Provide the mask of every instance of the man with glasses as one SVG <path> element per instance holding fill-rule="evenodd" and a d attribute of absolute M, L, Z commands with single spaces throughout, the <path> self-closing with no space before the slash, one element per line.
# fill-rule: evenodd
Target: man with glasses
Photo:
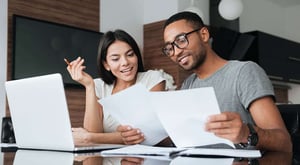
<path fill-rule="evenodd" d="M 209 42 L 210 36 L 209 32 L 201 19 L 197 14 L 189 12 L 181 12 L 172 16 L 165 22 L 164 29 L 164 40 L 165 44 L 162 49 L 163 53 L 185 70 L 192 70 L 194 73 L 187 78 L 183 83 L 181 88 L 186 89 L 213 86 L 218 100 L 221 113 L 208 117 L 205 130 L 213 133 L 217 136 L 228 139 L 238 146 L 245 147 L 254 147 L 259 150 L 292 152 L 292 146 L 289 134 L 286 128 L 279 112 L 274 102 L 274 93 L 272 85 L 265 73 L 263 69 L 253 62 L 229 61 L 223 59 L 212 50 Z"/>

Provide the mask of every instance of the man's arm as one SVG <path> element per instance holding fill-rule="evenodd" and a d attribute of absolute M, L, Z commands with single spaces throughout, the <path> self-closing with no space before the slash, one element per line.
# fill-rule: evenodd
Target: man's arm
<path fill-rule="evenodd" d="M 256 123 L 256 127 L 254 127 L 258 135 L 259 139 L 258 143 L 256 147 L 257 149 L 266 150 L 277 151 L 292 152 L 292 144 L 290 136 L 286 128 L 283 120 L 279 111 L 272 98 L 270 97 L 264 97 L 254 101 L 250 106 L 249 109 L 255 123 Z"/>

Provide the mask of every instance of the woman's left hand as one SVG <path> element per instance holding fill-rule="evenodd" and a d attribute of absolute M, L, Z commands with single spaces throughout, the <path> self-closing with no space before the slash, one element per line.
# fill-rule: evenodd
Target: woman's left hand
<path fill-rule="evenodd" d="M 79 127 L 81 128 L 72 128 L 72 133 L 74 141 L 76 145 L 81 144 L 91 144 L 91 143 L 89 139 L 89 133 L 86 129 Z"/>
<path fill-rule="evenodd" d="M 134 144 L 138 144 L 144 141 L 145 139 L 144 134 L 138 129 L 130 127 L 132 126 L 124 125 L 119 125 L 117 129 L 118 133 L 119 131 L 122 137 L 122 139 L 124 143 L 125 144 L 129 145 Z"/>

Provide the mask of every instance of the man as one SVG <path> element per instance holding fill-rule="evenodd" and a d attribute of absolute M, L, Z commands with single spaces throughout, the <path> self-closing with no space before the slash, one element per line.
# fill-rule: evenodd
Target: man
<path fill-rule="evenodd" d="M 205 87 L 210 86 L 214 87 L 221 111 L 221 114 L 217 114 L 209 117 L 206 124 L 206 130 L 213 133 L 217 136 L 231 140 L 234 144 L 238 144 L 243 147 L 250 146 L 260 150 L 269 151 L 277 151 L 292 152 L 292 146 L 289 134 L 285 126 L 277 107 L 274 102 L 274 93 L 272 85 L 265 73 L 256 63 L 252 62 L 228 61 L 220 57 L 211 49 L 209 41 L 210 35 L 208 30 L 201 19 L 197 14 L 189 12 L 181 12 L 172 16 L 165 22 L 164 31 L 164 40 L 165 44 L 162 50 L 170 59 L 186 70 L 192 70 L 194 73 L 185 80 L 182 85 L 182 89 Z"/>

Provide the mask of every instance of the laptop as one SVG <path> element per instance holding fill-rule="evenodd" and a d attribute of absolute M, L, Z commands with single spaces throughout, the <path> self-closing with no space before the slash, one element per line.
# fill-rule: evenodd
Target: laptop
<path fill-rule="evenodd" d="M 62 77 L 59 73 L 33 77 L 9 81 L 5 82 L 6 93 L 15 135 L 17 147 L 23 149 L 30 149 L 51 150 L 75 152 L 91 151 L 118 148 L 119 148 L 125 145 L 111 144 L 102 144 L 87 146 L 75 146 L 73 139 L 69 114 Z"/>

